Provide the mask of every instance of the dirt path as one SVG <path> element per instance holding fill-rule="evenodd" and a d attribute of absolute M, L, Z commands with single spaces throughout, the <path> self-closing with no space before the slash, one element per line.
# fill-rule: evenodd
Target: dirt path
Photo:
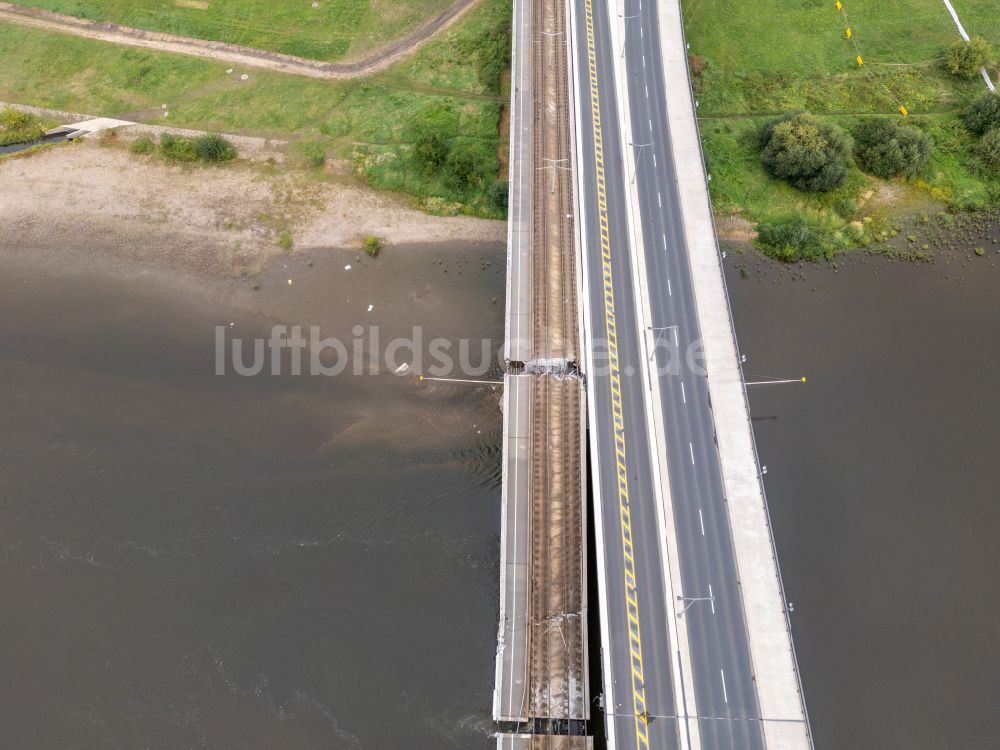
<path fill-rule="evenodd" d="M 425 23 L 409 34 L 383 47 L 364 59 L 352 62 L 325 62 L 236 45 L 132 28 L 110 23 L 92 21 L 0 1 L 0 21 L 102 41 L 200 57 L 233 64 L 323 79 L 348 79 L 361 77 L 381 71 L 425 43 L 438 33 L 449 26 L 480 0 L 457 0 L 436 18 Z"/>

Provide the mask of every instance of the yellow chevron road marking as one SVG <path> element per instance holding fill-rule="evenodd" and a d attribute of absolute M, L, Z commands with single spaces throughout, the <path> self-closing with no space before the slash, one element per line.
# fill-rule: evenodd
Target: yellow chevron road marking
<path fill-rule="evenodd" d="M 604 307 L 610 369 L 610 382 L 617 467 L 618 493 L 623 552 L 626 609 L 629 628 L 632 681 L 632 697 L 638 750 L 648 750 L 649 746 L 643 666 L 640 622 L 634 563 L 634 557 L 626 465 L 626 449 L 615 319 L 615 314 L 604 161 L 592 0 L 585 0 L 585 15 L 596 178 L 603 279 Z"/>

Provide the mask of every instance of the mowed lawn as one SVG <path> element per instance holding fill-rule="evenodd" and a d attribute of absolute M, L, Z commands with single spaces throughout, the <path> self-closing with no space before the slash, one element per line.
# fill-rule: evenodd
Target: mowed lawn
<path fill-rule="evenodd" d="M 689 49 L 704 65 L 698 81 L 701 114 L 728 114 L 779 111 L 805 107 L 815 112 L 894 112 L 900 102 L 911 112 L 941 111 L 958 106 L 980 92 L 982 82 L 958 82 L 941 71 L 940 58 L 946 46 L 960 37 L 942 0 L 844 0 L 844 6 L 865 65 L 857 66 L 853 44 L 846 37 L 843 19 L 833 0 L 686 0 L 683 4 Z M 967 31 L 1000 46 L 1000 17 L 995 0 L 953 0 Z"/>
<path fill-rule="evenodd" d="M 327 61 L 363 56 L 379 46 L 406 34 L 450 5 L 453 0 L 315 0 L 230 0 L 18 0 L 21 4 L 93 20 L 106 21 L 138 28 L 236 44 Z"/>

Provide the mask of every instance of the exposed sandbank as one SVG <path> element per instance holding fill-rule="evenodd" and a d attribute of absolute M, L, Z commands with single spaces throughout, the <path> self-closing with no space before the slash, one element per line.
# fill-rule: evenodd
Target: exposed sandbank
<path fill-rule="evenodd" d="M 73 263 L 100 255 L 112 260 L 215 277 L 255 275 L 271 258 L 315 248 L 356 247 L 365 235 L 374 234 L 391 244 L 501 241 L 506 235 L 506 222 L 460 217 L 435 217 L 407 206 L 402 200 L 358 185 L 349 178 L 333 179 L 308 171 L 238 163 L 221 167 L 168 165 L 157 158 L 135 156 L 119 147 L 104 147 L 94 141 L 56 146 L 25 157 L 0 160 L 0 254 L 29 254 Z M 291 250 L 282 249 L 277 240 L 286 231 L 294 244 Z"/>

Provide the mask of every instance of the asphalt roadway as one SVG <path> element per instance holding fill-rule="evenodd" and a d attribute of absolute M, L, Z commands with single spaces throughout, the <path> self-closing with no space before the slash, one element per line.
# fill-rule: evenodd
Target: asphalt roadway
<path fill-rule="evenodd" d="M 651 748 L 689 747 L 684 722 L 677 722 L 670 651 L 667 621 L 685 607 L 692 674 L 682 676 L 696 699 L 701 746 L 707 750 L 751 750 L 764 747 L 741 596 L 706 378 L 688 366 L 685 355 L 701 337 L 685 240 L 667 117 L 656 3 L 651 0 L 624 0 L 624 5 L 595 2 L 591 7 L 607 199 L 607 216 L 614 298 L 613 326 L 616 331 L 621 372 L 622 431 L 626 447 L 626 461 L 647 722 L 633 717 L 631 643 L 616 464 L 614 406 L 607 374 L 600 369 L 601 344 L 594 344 L 599 368 L 589 374 L 589 393 L 597 423 L 591 435 L 596 497 L 600 504 L 597 533 L 603 538 L 608 636 L 604 642 L 612 652 L 603 660 L 615 705 L 607 706 L 609 738 L 618 749 L 645 748 L 644 732 Z M 592 120 L 585 0 L 575 0 L 576 72 L 579 81 L 578 134 L 581 144 L 581 221 L 585 242 L 589 324 L 596 341 L 606 331 L 605 268 L 602 263 L 595 158 L 595 126 Z M 649 431 L 644 408 L 641 360 L 645 335 L 658 341 L 653 387 L 659 388 L 674 515 L 674 527 L 684 596 L 698 601 L 666 602 L 661 547 L 658 543 Z M 633 178 L 637 189 L 651 324 L 657 330 L 647 334 L 644 323 L 637 319 L 628 240 L 627 190 Z M 636 157 L 634 176 L 623 163 L 613 54 L 624 60 L 630 107 L 629 118 Z M 619 12 L 626 18 L 625 50 L 612 49 L 611 25 Z"/>
<path fill-rule="evenodd" d="M 626 599 L 625 546 L 621 528 L 621 503 L 616 455 L 614 410 L 608 360 L 606 307 L 595 150 L 595 126 L 592 115 L 585 3 L 574 2 L 576 77 L 578 84 L 577 120 L 579 151 L 581 231 L 586 245 L 585 272 L 589 281 L 585 315 L 594 340 L 595 365 L 588 373 L 588 398 L 593 407 L 597 428 L 590 433 L 592 460 L 599 462 L 595 483 L 597 533 L 603 538 L 605 565 L 601 605 L 608 618 L 605 644 L 611 648 L 602 660 L 612 673 L 604 672 L 606 729 L 618 748 L 644 747 L 636 736 L 645 730 L 652 748 L 677 748 L 677 728 L 667 630 L 663 624 L 668 612 L 657 531 L 649 447 L 639 363 L 640 333 L 631 300 L 633 294 L 625 211 L 625 180 L 621 150 L 615 137 L 618 119 L 608 29 L 601 19 L 605 9 L 597 2 L 592 7 L 595 33 L 593 39 L 601 127 L 605 132 L 604 161 L 611 270 L 613 276 L 615 325 L 618 348 L 623 433 L 637 602 L 643 661 L 641 685 L 649 721 L 647 725 L 635 716 L 629 613 Z"/>

